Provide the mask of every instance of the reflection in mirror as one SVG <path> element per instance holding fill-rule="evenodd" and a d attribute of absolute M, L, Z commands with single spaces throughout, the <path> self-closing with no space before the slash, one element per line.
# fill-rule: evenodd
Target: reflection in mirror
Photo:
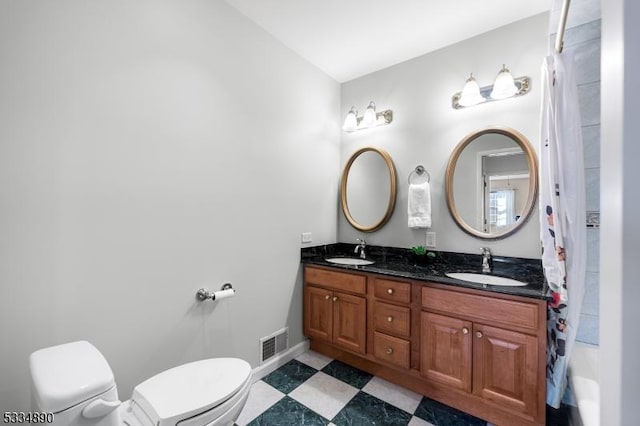
<path fill-rule="evenodd" d="M 482 201 L 484 232 L 493 233 L 502 232 L 509 229 L 521 218 L 526 206 L 525 202 L 528 196 L 529 176 L 527 161 L 523 151 L 519 148 L 519 152 L 490 154 L 482 157 L 482 172 L 484 180 L 484 188 Z"/>
<path fill-rule="evenodd" d="M 387 222 L 393 212 L 396 196 L 396 174 L 394 165 L 388 153 L 378 148 L 368 147 L 359 150 L 352 155 L 344 169 L 341 185 L 341 201 L 343 212 L 346 218 L 353 227 L 361 231 L 370 232 L 377 230 Z"/>
<path fill-rule="evenodd" d="M 491 239 L 502 238 L 512 233 L 523 224 L 534 206 L 537 189 L 537 165 L 535 154 L 524 136 L 513 129 L 499 128 L 491 128 L 475 132 L 465 138 L 454 151 L 449 162 L 446 179 L 447 193 L 447 201 L 454 220 L 464 231 L 478 237 Z"/>

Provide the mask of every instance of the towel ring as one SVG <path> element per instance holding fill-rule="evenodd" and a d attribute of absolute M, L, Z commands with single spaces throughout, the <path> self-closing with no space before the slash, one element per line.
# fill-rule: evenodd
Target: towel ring
<path fill-rule="evenodd" d="M 426 182 L 430 182 L 430 175 L 422 165 L 419 165 L 409 174 L 408 179 L 408 183 L 411 184 L 411 178 L 414 173 L 418 175 L 418 176 L 422 176 L 424 173 L 426 176 Z"/>

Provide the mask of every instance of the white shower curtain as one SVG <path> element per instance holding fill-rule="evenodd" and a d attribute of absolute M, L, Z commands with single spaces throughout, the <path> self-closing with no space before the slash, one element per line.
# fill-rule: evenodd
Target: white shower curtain
<path fill-rule="evenodd" d="M 586 256 L 586 224 L 584 167 L 579 104 L 577 90 L 573 77 L 573 57 L 555 52 L 544 60 L 542 68 L 543 94 L 541 117 L 540 160 L 540 220 L 542 248 L 542 262 L 549 289 L 548 295 L 554 300 L 548 303 L 547 370 L 547 404 L 558 409 L 565 390 L 568 362 L 576 337 L 585 286 Z"/>

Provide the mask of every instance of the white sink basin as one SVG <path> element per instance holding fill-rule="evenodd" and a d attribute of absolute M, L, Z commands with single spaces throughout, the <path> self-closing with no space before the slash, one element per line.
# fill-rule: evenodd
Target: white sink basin
<path fill-rule="evenodd" d="M 490 285 L 503 286 L 526 286 L 528 283 L 508 278 L 490 275 L 473 273 L 446 273 L 445 275 L 451 278 L 477 283 Z"/>
<path fill-rule="evenodd" d="M 344 265 L 351 265 L 356 266 L 369 265 L 375 263 L 374 261 L 358 258 L 335 257 L 337 258 L 327 258 L 325 259 L 327 262 Z"/>

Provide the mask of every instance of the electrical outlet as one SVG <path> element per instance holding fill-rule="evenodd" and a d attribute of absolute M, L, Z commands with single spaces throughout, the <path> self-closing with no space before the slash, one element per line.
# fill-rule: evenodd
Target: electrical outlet
<path fill-rule="evenodd" d="M 436 233 L 434 232 L 426 232 L 426 240 L 425 244 L 427 248 L 431 248 L 435 249 L 436 247 Z"/>
<path fill-rule="evenodd" d="M 310 232 L 303 232 L 301 235 L 301 242 L 303 243 L 307 243 L 312 242 L 312 233 Z"/>

